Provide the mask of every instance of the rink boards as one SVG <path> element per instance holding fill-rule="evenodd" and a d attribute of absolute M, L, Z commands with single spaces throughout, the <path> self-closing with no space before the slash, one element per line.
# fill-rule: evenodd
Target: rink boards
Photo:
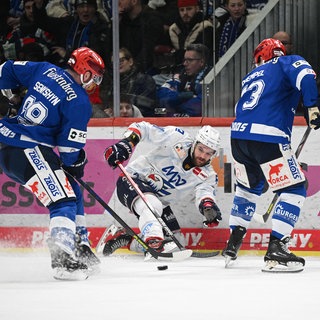
<path fill-rule="evenodd" d="M 210 229 L 202 229 L 202 218 L 194 204 L 187 200 L 172 208 L 181 226 L 188 247 L 199 250 L 222 249 L 229 235 L 228 222 L 234 191 L 234 182 L 232 159 L 230 149 L 230 130 L 231 118 L 210 119 L 206 118 L 186 118 L 180 119 L 168 118 L 144 119 L 159 126 L 170 125 L 176 125 L 181 127 L 192 134 L 196 133 L 200 126 L 207 124 L 217 127 L 221 134 L 221 149 L 218 157 L 213 160 L 212 165 L 218 174 L 219 180 L 217 194 L 217 202 L 222 212 L 223 219 L 218 228 Z M 0 172 L 0 248 L 40 248 L 44 246 L 49 221 L 47 211 L 35 198 L 30 192 L 9 179 Z M 136 119 L 92 119 L 89 126 L 87 143 L 85 148 L 88 155 L 89 162 L 86 167 L 84 179 L 132 228 L 137 227 L 137 221 L 134 215 L 130 214 L 117 200 L 114 196 L 114 190 L 119 171 L 110 169 L 104 161 L 102 156 L 105 148 L 121 138 L 127 126 Z M 319 193 L 320 185 L 319 181 L 320 173 L 320 151 L 319 136 L 320 132 L 312 131 L 298 160 L 308 165 L 305 174 L 308 179 L 308 188 L 307 197 L 293 236 L 293 250 L 317 253 L 320 248 L 319 222 L 320 218 L 319 212 L 320 204 Z M 115 222 L 100 204 L 84 190 L 84 201 L 91 241 L 95 245 L 106 226 Z M 266 224 L 261 224 L 253 220 L 242 247 L 243 250 L 265 250 L 271 226 L 271 218 Z M 306 129 L 305 120 L 297 116 L 293 130 L 292 148 L 296 149 Z M 257 214 L 264 214 L 273 196 L 271 192 L 267 191 L 257 204 Z M 151 146 L 138 145 L 132 158 L 148 151 Z"/>

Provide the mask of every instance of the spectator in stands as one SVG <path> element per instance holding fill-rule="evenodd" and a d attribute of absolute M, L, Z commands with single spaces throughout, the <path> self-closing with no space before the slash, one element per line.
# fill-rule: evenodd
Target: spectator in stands
<path fill-rule="evenodd" d="M 202 115 L 202 87 L 201 82 L 205 76 L 210 70 L 208 63 L 209 53 L 209 49 L 202 44 L 190 44 L 186 49 L 183 62 L 184 70 L 179 74 L 174 75 L 173 78 L 167 81 L 158 89 L 157 96 L 158 96 L 160 109 L 165 108 L 167 111 L 167 116 L 184 117 L 198 117 Z"/>
<path fill-rule="evenodd" d="M 4 2 L 9 2 L 9 10 L 6 22 L 10 29 L 13 29 L 17 27 L 20 23 L 20 18 L 23 12 L 23 0 L 13 0 L 7 1 L 9 0 L 4 0 Z M 3 2 L 3 0 L 0 1 Z"/>
<path fill-rule="evenodd" d="M 35 42 L 24 44 L 18 53 L 17 54 L 17 59 L 23 61 L 31 61 L 38 62 L 45 61 L 45 57 L 44 52 L 42 47 L 39 43 Z"/>
<path fill-rule="evenodd" d="M 145 73 L 153 69 L 153 55 L 155 46 L 160 43 L 164 33 L 162 20 L 156 10 L 149 10 L 143 6 L 141 0 L 119 0 L 119 27 L 120 47 L 125 47 L 130 51 L 134 59 L 139 70 Z"/>
<path fill-rule="evenodd" d="M 10 0 L 3 0 L 1 1 L 0 2 L 0 44 L 2 44 L 3 43 L 6 36 L 9 31 L 9 26 L 7 22 L 8 16 L 9 18 L 10 4 Z"/>
<path fill-rule="evenodd" d="M 130 51 L 126 48 L 119 48 L 119 62 L 120 84 L 120 92 L 131 95 L 133 104 L 138 107 L 141 112 L 144 116 L 153 116 L 156 102 L 156 84 L 152 76 L 139 71 L 136 65 L 133 57 Z M 112 72 L 108 72 L 105 76 L 100 89 L 100 95 L 104 104 L 105 104 L 109 101 L 113 94 L 113 77 Z"/>
<path fill-rule="evenodd" d="M 293 46 L 292 39 L 290 34 L 284 31 L 278 31 L 271 37 L 274 39 L 281 41 L 283 45 L 284 45 L 286 50 L 286 54 L 289 55 L 293 54 Z"/>
<path fill-rule="evenodd" d="M 74 15 L 75 11 L 75 4 L 76 0 L 63 0 L 65 1 L 57 0 L 49 0 L 47 6 L 46 4 L 46 9 L 47 13 L 50 17 L 54 17 L 58 18 L 63 17 L 70 15 L 70 16 Z M 97 5 L 98 11 L 105 19 L 108 23 L 111 23 L 110 5 L 112 0 L 97 0 Z"/>
<path fill-rule="evenodd" d="M 39 27 L 53 34 L 59 41 L 58 46 L 54 48 L 54 52 L 58 54 L 66 62 L 73 50 L 83 46 L 88 47 L 95 51 L 103 58 L 106 65 L 106 69 L 109 69 L 110 65 L 110 60 L 112 49 L 112 38 L 110 26 L 108 24 L 97 11 L 97 4 L 96 0 L 76 0 L 75 5 L 75 14 L 72 16 L 68 15 L 60 18 L 49 17 L 46 11 L 44 0 L 34 0 L 35 5 L 34 10 L 34 14 L 35 20 Z"/>
<path fill-rule="evenodd" d="M 54 62 L 51 58 L 50 46 L 54 45 L 54 40 L 52 35 L 40 29 L 34 21 L 33 6 L 34 0 L 23 0 L 23 12 L 19 19 L 20 23 L 7 35 L 7 40 L 4 44 L 5 52 L 7 59 L 19 59 L 21 60 L 18 54 L 22 48 L 24 46 L 29 43 L 37 42 L 42 48 L 42 55 L 45 55 L 47 61 Z M 33 48 L 37 48 L 34 45 Z"/>
<path fill-rule="evenodd" d="M 218 22 L 216 33 L 216 45 L 217 43 L 216 60 L 217 60 L 223 56 L 240 35 L 246 28 L 251 21 L 256 17 L 257 13 L 248 14 L 246 7 L 246 0 L 226 0 L 225 7 L 227 12 L 216 18 Z"/>
<path fill-rule="evenodd" d="M 201 43 L 205 45 L 209 50 L 209 59 L 211 59 L 213 52 L 213 26 L 212 22 L 204 18 L 203 14 L 198 4 L 198 0 L 178 0 L 177 2 L 179 13 L 179 15 L 175 23 L 170 26 L 169 30 L 169 34 L 172 46 L 175 48 L 176 62 L 177 66 L 178 65 L 182 64 L 184 56 L 185 51 L 188 45 L 192 43 Z"/>
<path fill-rule="evenodd" d="M 138 107 L 133 104 L 132 101 L 132 96 L 125 94 L 121 94 L 120 97 L 120 117 L 142 118 L 143 116 Z M 106 109 L 104 110 L 106 114 L 110 117 L 114 117 L 113 108 L 113 100 L 111 99 Z"/>

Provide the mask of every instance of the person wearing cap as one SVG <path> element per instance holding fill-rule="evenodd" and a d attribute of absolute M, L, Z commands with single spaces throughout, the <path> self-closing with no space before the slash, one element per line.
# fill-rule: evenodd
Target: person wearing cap
<path fill-rule="evenodd" d="M 209 49 L 209 60 L 212 60 L 213 50 L 213 26 L 212 22 L 204 18 L 203 14 L 199 7 L 198 0 L 178 0 L 177 3 L 179 14 L 175 22 L 169 28 L 169 34 L 171 43 L 175 50 L 175 59 L 176 65 L 180 65 L 183 63 L 184 55 L 187 46 L 193 43 L 201 43 Z"/>
<path fill-rule="evenodd" d="M 35 21 L 40 28 L 53 34 L 59 42 L 53 49 L 53 52 L 57 54 L 63 59 L 60 64 L 64 67 L 72 51 L 80 47 L 85 46 L 90 48 L 99 54 L 103 59 L 109 70 L 110 64 L 110 58 L 112 51 L 112 37 L 110 25 L 106 21 L 97 11 L 97 4 L 96 0 L 75 0 L 75 14 L 66 16 L 59 18 L 51 17 L 47 14 L 44 0 L 34 0 L 34 15 Z"/>

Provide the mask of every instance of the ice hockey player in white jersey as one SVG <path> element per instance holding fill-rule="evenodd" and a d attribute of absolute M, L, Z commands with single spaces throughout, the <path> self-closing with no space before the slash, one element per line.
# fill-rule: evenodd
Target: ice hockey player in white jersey
<path fill-rule="evenodd" d="M 100 262 L 91 249 L 89 244 L 83 205 L 83 198 L 79 186 L 73 178 L 65 174 L 65 172 L 76 178 L 82 177 L 84 173 L 84 167 L 87 162 L 86 154 L 83 148 L 86 142 L 87 126 L 92 113 L 91 105 L 86 90 L 92 90 L 103 81 L 104 63 L 100 56 L 89 48 L 83 47 L 75 50 L 68 61 L 69 68 L 65 70 L 47 62 L 7 61 L 0 66 L 0 89 L 13 89 L 20 86 L 27 87 L 27 92 L 17 115 L 12 117 L 5 117 L 0 120 L 0 166 L 6 175 L 32 192 L 50 212 L 50 236 L 48 243 L 52 259 L 51 263 L 55 279 L 86 279 L 88 275 Z"/>
<path fill-rule="evenodd" d="M 297 222 L 306 196 L 305 177 L 291 148 L 291 135 L 294 117 L 300 98 L 302 98 L 308 125 L 317 130 L 320 126 L 319 110 L 317 106 L 318 93 L 316 83 L 316 75 L 308 62 L 299 55 L 286 55 L 285 47 L 280 41 L 273 39 L 265 39 L 255 48 L 254 55 L 255 68 L 243 78 L 241 97 L 236 105 L 236 117 L 231 127 L 231 148 L 234 161 L 237 183 L 233 204 L 229 221 L 231 232 L 229 240 L 223 254 L 226 260 L 226 266 L 232 260 L 236 259 L 247 229 L 255 211 L 257 199 L 261 195 L 266 182 L 272 191 L 279 195 L 278 201 L 272 212 L 272 230 L 270 236 L 269 245 L 264 260 L 266 264 L 262 271 L 273 272 L 292 272 L 303 271 L 305 260 L 289 251 L 288 244 L 292 230 Z"/>
<path fill-rule="evenodd" d="M 211 165 L 211 161 L 217 154 L 220 143 L 220 133 L 209 125 L 200 128 L 194 140 L 189 134 L 179 127 L 170 126 L 160 127 L 143 121 L 131 124 L 126 131 L 122 140 L 106 149 L 105 158 L 111 167 L 115 168 L 118 162 L 122 162 L 128 159 L 132 152 L 133 147 L 140 143 L 151 143 L 151 148 L 149 152 L 139 156 L 128 164 L 126 169 L 145 196 L 150 204 L 174 234 L 179 238 L 180 226 L 170 207 L 174 203 L 179 204 L 188 199 L 195 204 L 195 210 L 199 211 L 199 218 L 203 217 L 204 223 L 212 227 L 216 226 L 222 218 L 215 197 L 216 192 L 217 176 Z M 173 241 L 166 239 L 161 225 L 142 199 L 132 187 L 126 177 L 120 175 L 117 184 L 117 195 L 121 203 L 137 216 L 142 239 L 151 247 L 157 250 L 165 252 L 173 251 L 177 248 Z M 135 240 L 122 229 L 107 238 L 103 251 L 104 255 L 110 255 L 118 248 L 126 246 L 131 250 L 138 252 L 142 250 Z"/>

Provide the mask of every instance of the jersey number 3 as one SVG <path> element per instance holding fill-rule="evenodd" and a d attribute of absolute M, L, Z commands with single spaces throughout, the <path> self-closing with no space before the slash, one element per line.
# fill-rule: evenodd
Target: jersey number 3
<path fill-rule="evenodd" d="M 251 95 L 249 97 L 247 100 L 243 105 L 243 110 L 250 110 L 255 108 L 256 107 L 263 92 L 265 87 L 265 84 L 263 80 L 257 80 L 243 87 L 241 95 L 242 96 L 247 93 Z"/>

